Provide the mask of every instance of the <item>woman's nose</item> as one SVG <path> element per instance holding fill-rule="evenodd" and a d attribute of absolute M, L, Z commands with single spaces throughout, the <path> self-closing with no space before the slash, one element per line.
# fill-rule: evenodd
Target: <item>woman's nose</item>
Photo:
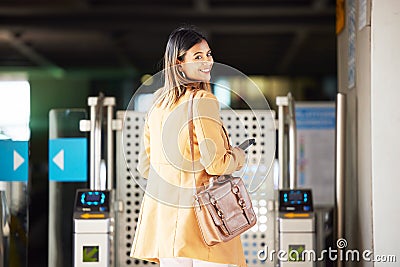
<path fill-rule="evenodd" d="M 210 65 L 208 64 L 213 64 L 213 58 L 209 57 L 206 57 L 204 61 L 203 60 L 203 64 L 204 64 L 207 65 L 205 64 Z"/>

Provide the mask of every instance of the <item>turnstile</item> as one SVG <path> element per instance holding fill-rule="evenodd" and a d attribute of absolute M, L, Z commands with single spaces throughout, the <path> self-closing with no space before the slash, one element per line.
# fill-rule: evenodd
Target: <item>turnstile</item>
<path fill-rule="evenodd" d="M 81 120 L 79 124 L 81 132 L 90 132 L 90 189 L 83 189 L 77 190 L 75 201 L 73 220 L 74 230 L 74 267 L 112 267 L 115 265 L 114 242 L 114 223 L 115 217 L 113 208 L 115 203 L 114 190 L 114 135 L 113 131 L 122 128 L 122 121 L 113 120 L 113 108 L 115 105 L 115 97 L 105 97 L 101 92 L 98 97 L 89 97 L 88 102 L 91 112 L 90 120 Z"/>
<path fill-rule="evenodd" d="M 313 207 L 311 190 L 299 189 L 295 189 L 291 190 L 279 190 L 279 215 L 278 220 L 279 242 L 279 249 L 284 257 L 278 258 L 280 267 L 285 267 L 294 266 L 299 267 L 304 266 L 311 267 L 315 266 L 315 219 L 313 211 Z"/>
<path fill-rule="evenodd" d="M 113 266 L 112 248 L 113 246 L 114 220 L 112 215 L 113 211 L 111 207 L 112 191 L 96 191 L 87 189 L 77 190 L 76 195 L 73 220 L 74 230 L 74 267 L 83 267 L 87 266 L 94 267 L 106 267 Z"/>

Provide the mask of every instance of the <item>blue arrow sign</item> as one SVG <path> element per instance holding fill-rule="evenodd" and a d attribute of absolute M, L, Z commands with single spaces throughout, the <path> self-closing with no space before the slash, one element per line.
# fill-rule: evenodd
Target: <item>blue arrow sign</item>
<path fill-rule="evenodd" d="M 18 141 L 4 140 L 0 140 L 0 181 L 19 181 L 28 182 L 28 141 Z"/>
<path fill-rule="evenodd" d="M 87 182 L 87 138 L 59 138 L 57 139 L 49 139 L 49 180 L 53 181 L 66 182 Z"/>

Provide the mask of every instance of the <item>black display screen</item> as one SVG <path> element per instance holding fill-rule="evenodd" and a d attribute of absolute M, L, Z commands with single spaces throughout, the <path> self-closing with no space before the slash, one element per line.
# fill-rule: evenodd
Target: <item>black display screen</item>
<path fill-rule="evenodd" d="M 100 202 L 102 195 L 98 194 L 94 195 L 96 194 L 90 194 L 92 195 L 86 194 L 85 197 L 85 202 Z"/>
<path fill-rule="evenodd" d="M 299 201 L 304 201 L 304 200 L 303 196 L 301 192 L 294 192 L 290 194 L 288 194 L 288 201 L 296 201 L 296 203 Z"/>
<path fill-rule="evenodd" d="M 95 191 L 84 189 L 77 191 L 75 203 L 75 211 L 109 211 L 109 191 Z"/>
<path fill-rule="evenodd" d="M 313 210 L 312 194 L 310 189 L 297 189 L 293 190 L 280 190 L 279 193 L 279 210 L 281 211 L 306 212 L 312 212 Z"/>

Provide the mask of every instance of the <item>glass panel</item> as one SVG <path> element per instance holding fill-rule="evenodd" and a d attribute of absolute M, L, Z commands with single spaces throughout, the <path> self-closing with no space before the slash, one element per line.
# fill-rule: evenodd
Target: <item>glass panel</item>
<path fill-rule="evenodd" d="M 28 234 L 28 165 L 27 146 L 30 136 L 29 122 L 30 114 L 30 85 L 28 81 L 24 80 L 10 81 L 0 81 L 0 154 L 3 158 L 0 166 L 0 170 L 2 174 L 0 178 L 0 267 L 7 266 L 26 266 L 27 262 Z"/>
<path fill-rule="evenodd" d="M 52 181 L 49 181 L 49 236 L 48 259 L 48 266 L 67 267 L 73 266 L 73 212 L 76 189 L 87 188 L 87 182 Z M 49 137 L 50 141 L 61 138 L 65 139 L 80 138 L 86 138 L 86 133 L 80 132 L 79 127 L 80 120 L 87 119 L 87 114 L 85 109 L 58 109 L 49 111 Z M 49 157 L 49 165 L 53 164 L 54 158 Z"/>

